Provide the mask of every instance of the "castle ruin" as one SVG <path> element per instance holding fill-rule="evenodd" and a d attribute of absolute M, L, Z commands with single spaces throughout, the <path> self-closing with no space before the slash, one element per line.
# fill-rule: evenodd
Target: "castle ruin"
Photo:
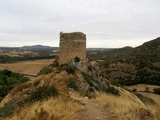
<path fill-rule="evenodd" d="M 81 61 L 86 61 L 86 35 L 84 33 L 80 32 L 65 33 L 61 32 L 60 35 L 60 45 L 59 43 L 60 49 L 59 58 L 59 62 L 60 66 L 62 64 L 68 63 L 76 57 L 79 57 Z"/>

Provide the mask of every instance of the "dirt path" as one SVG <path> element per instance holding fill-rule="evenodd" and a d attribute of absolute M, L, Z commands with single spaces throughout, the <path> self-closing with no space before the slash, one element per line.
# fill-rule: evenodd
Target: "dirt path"
<path fill-rule="evenodd" d="M 96 100 L 90 99 L 92 100 L 85 100 L 85 103 L 83 100 L 83 105 L 81 109 L 77 112 L 78 116 L 73 119 L 75 120 L 116 120 L 116 115 L 113 113 L 107 110 L 107 108 L 106 108 L 100 104 L 95 101 Z"/>

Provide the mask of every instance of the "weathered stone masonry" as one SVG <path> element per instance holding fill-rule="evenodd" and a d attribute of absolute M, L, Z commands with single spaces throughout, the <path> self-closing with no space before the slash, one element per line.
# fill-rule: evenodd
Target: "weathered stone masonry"
<path fill-rule="evenodd" d="M 60 35 L 60 45 L 59 43 L 60 48 L 59 59 L 59 63 L 62 64 L 68 63 L 76 57 L 76 56 L 80 58 L 81 61 L 86 61 L 86 35 L 84 33 L 80 32 L 65 33 L 61 32 Z"/>

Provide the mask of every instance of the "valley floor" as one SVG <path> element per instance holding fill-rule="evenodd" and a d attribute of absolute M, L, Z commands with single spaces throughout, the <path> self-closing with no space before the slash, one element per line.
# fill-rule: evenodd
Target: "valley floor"
<path fill-rule="evenodd" d="M 146 97 L 153 99 L 156 103 L 160 105 L 160 95 L 154 94 L 154 90 L 152 89 L 156 88 L 160 88 L 160 86 L 154 85 L 139 84 L 135 85 L 133 85 L 128 87 L 132 92 L 133 89 L 137 89 L 137 93 L 141 94 Z M 145 92 L 145 91 L 147 87 L 149 92 Z"/>
<path fill-rule="evenodd" d="M 36 78 L 33 76 L 36 76 L 39 71 L 45 66 L 47 66 L 53 63 L 54 59 L 43 59 L 43 60 L 27 61 L 14 63 L 6 64 L 0 64 L 0 70 L 8 69 L 9 70 L 13 72 L 15 72 L 23 74 L 26 76 L 32 78 L 30 79 Z"/>

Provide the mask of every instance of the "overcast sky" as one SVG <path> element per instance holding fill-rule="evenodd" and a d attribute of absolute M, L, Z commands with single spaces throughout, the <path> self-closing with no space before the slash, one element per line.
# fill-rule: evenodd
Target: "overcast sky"
<path fill-rule="evenodd" d="M 59 34 L 61 31 L 65 32 L 69 32 L 80 31 L 86 34 L 87 38 L 87 47 L 99 47 L 108 48 L 130 46 L 134 47 L 140 45 L 144 42 L 154 39 L 160 36 L 160 0 L 0 0 L 0 46 L 14 46 L 35 45 L 39 44 L 53 46 L 59 46 Z"/>

